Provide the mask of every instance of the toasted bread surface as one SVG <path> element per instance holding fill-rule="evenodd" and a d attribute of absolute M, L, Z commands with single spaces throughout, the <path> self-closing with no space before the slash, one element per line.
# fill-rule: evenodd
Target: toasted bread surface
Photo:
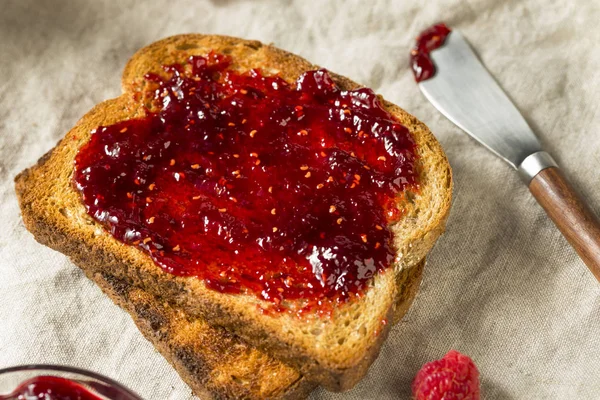
<path fill-rule="evenodd" d="M 201 317 L 210 324 L 224 327 L 252 345 L 297 368 L 309 380 L 318 382 L 332 390 L 350 389 L 365 373 L 377 353 L 391 326 L 383 321 L 393 320 L 399 278 L 424 258 L 444 229 L 450 206 L 452 186 L 451 172 L 445 156 L 438 143 L 425 125 L 395 105 L 383 100 L 384 107 L 408 128 L 417 145 L 419 189 L 400 196 L 397 204 L 405 216 L 389 227 L 394 235 L 395 263 L 389 270 L 376 276 L 371 286 L 358 301 L 349 302 L 336 309 L 331 318 L 307 317 L 303 319 L 288 314 L 274 315 L 261 312 L 264 303 L 253 295 L 227 295 L 210 290 L 199 279 L 173 276 L 163 271 L 142 251 L 117 241 L 87 214 L 79 196 L 72 184 L 73 160 L 80 147 L 89 140 L 90 132 L 96 127 L 143 116 L 144 104 L 134 101 L 133 92 L 144 90 L 144 75 L 149 72 L 160 73 L 161 65 L 182 62 L 191 55 L 203 55 L 212 50 L 229 55 L 233 61 L 232 67 L 244 71 L 258 66 L 267 73 L 276 73 L 292 83 L 303 71 L 318 68 L 297 56 L 257 42 L 222 36 L 182 35 L 162 40 L 140 50 L 127 64 L 122 79 L 124 94 L 118 98 L 99 104 L 84 116 L 49 156 L 17 177 L 17 189 L 25 223 L 40 241 L 72 257 L 77 264 L 81 264 L 82 257 L 92 257 L 81 266 L 89 273 L 98 273 L 120 279 L 151 294 L 166 297 L 192 317 Z M 332 74 L 333 79 L 343 89 L 353 89 L 360 86 L 345 78 Z"/>
<path fill-rule="evenodd" d="M 197 396 L 203 399 L 303 399 L 316 385 L 308 381 L 295 369 L 246 344 L 234 335 L 222 328 L 212 327 L 200 318 L 191 318 L 183 311 L 166 300 L 151 295 L 142 289 L 130 285 L 125 281 L 100 273 L 96 273 L 89 276 L 114 302 L 128 312 L 140 331 L 173 366 Z M 425 261 L 423 261 L 401 276 L 405 279 L 399 281 L 399 295 L 393 321 L 398 322 L 408 309 L 418 288 Z"/>
<path fill-rule="evenodd" d="M 212 327 L 200 318 L 190 318 L 181 310 L 139 288 L 130 285 L 124 281 L 101 273 L 95 273 L 89 277 L 118 305 L 128 312 L 142 333 L 173 366 L 197 396 L 203 399 L 303 399 L 316 385 L 309 382 L 295 369 L 286 365 L 241 341 L 223 328 Z"/>

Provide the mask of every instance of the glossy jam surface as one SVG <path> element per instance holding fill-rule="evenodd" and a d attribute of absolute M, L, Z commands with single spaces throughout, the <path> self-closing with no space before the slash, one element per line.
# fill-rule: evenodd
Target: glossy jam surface
<path fill-rule="evenodd" d="M 416 82 L 420 82 L 429 79 L 434 75 L 436 70 L 433 62 L 430 57 L 430 52 L 438 48 L 443 45 L 447 37 L 451 31 L 445 24 L 441 23 L 433 26 L 425 30 L 417 37 L 415 45 L 411 51 L 411 65 Z"/>
<path fill-rule="evenodd" d="M 288 300 L 305 299 L 306 306 L 334 304 L 362 291 L 374 274 L 389 267 L 394 257 L 388 223 L 401 215 L 393 204 L 397 194 L 407 188 L 417 189 L 414 143 L 407 129 L 386 112 L 371 89 L 339 90 L 325 69 L 305 72 L 293 86 L 277 76 L 264 76 L 258 69 L 240 74 L 229 68 L 229 58 L 212 53 L 204 57 L 194 56 L 184 65 L 164 66 L 165 75 L 146 75 L 158 111 L 148 112 L 146 117 L 97 128 L 77 156 L 74 179 L 90 215 L 103 224 L 118 240 L 141 247 L 165 270 L 176 275 L 197 276 L 215 290 L 230 293 L 252 293 L 273 303 L 275 308 L 285 308 Z"/>
<path fill-rule="evenodd" d="M 53 400 L 101 400 L 101 398 L 95 395 L 81 385 L 68 379 L 52 376 L 40 376 L 28 380 L 19 385 L 10 395 L 4 396 L 0 395 L 0 400 L 30 400 L 34 399 Z"/>

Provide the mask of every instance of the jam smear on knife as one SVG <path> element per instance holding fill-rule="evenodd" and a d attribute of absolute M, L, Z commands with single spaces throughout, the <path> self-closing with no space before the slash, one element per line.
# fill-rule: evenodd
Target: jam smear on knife
<path fill-rule="evenodd" d="M 410 60 L 412 70 L 416 81 L 419 82 L 429 79 L 435 75 L 436 69 L 434 64 L 430 56 L 430 52 L 442 46 L 451 31 L 443 22 L 432 26 L 424 31 L 417 37 L 415 45 L 411 51 Z"/>

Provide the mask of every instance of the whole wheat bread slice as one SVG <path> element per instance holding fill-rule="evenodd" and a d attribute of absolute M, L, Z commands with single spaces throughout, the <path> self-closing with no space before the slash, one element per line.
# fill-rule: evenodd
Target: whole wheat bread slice
<path fill-rule="evenodd" d="M 295 369 L 246 344 L 234 335 L 222 328 L 212 327 L 200 318 L 191 318 L 183 311 L 166 300 L 151 295 L 143 290 L 111 276 L 96 273 L 89 276 L 116 304 L 128 312 L 140 331 L 173 366 L 197 396 L 203 399 L 304 399 L 316 385 L 310 382 Z M 424 260 L 404 274 L 399 282 L 399 291 L 394 318 L 395 322 L 399 321 L 411 305 L 421 280 L 421 274 L 425 264 Z"/>
<path fill-rule="evenodd" d="M 89 140 L 91 131 L 98 126 L 143 116 L 145 112 L 144 104 L 134 101 L 133 92 L 144 90 L 144 75 L 149 72 L 161 73 L 161 65 L 184 62 L 190 55 L 203 55 L 212 50 L 229 55 L 233 61 L 232 67 L 242 71 L 259 67 L 268 73 L 276 73 L 292 83 L 302 72 L 318 68 L 297 56 L 259 42 L 221 36 L 181 35 L 162 40 L 138 51 L 127 64 L 122 78 L 123 96 L 99 104 L 84 116 L 48 157 L 16 178 L 17 190 L 25 224 L 38 240 L 66 254 L 89 273 L 100 273 L 123 280 L 152 294 L 169 298 L 191 317 L 203 317 L 209 324 L 225 327 L 248 343 L 297 368 L 308 379 L 319 383 L 331 390 L 343 390 L 352 387 L 365 373 L 388 334 L 396 297 L 398 277 L 424 258 L 444 229 L 451 203 L 452 181 L 450 167 L 439 144 L 424 124 L 395 105 L 383 100 L 384 107 L 409 129 L 417 145 L 419 190 L 399 195 L 397 207 L 403 210 L 403 219 L 389 227 L 394 234 L 395 262 L 390 270 L 375 277 L 371 286 L 358 301 L 349 302 L 336 309 L 331 319 L 308 317 L 302 320 L 289 314 L 273 315 L 260 312 L 263 302 L 253 295 L 228 295 L 209 290 L 200 279 L 172 276 L 157 266 L 147 255 L 138 249 L 121 243 L 108 234 L 101 225 L 88 216 L 77 192 L 72 185 L 73 160 L 80 147 Z M 343 89 L 353 89 L 360 86 L 345 78 L 332 74 L 334 81 Z"/>

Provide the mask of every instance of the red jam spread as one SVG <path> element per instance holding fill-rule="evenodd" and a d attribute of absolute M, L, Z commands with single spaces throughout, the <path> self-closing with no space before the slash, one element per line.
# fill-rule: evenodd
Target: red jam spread
<path fill-rule="evenodd" d="M 415 45 L 411 51 L 411 65 L 416 82 L 420 82 L 429 79 L 435 75 L 435 66 L 430 57 L 430 52 L 438 48 L 443 45 L 447 37 L 451 31 L 444 23 L 439 23 L 425 30 L 417 37 Z"/>
<path fill-rule="evenodd" d="M 74 179 L 89 213 L 122 242 L 141 247 L 167 272 L 182 276 L 197 276 L 212 289 L 228 293 L 253 293 L 282 310 L 290 300 L 303 299 L 314 306 L 346 300 L 351 295 L 359 295 L 374 275 L 390 266 L 395 256 L 388 224 L 401 216 L 394 203 L 404 189 L 416 189 L 415 144 L 408 130 L 386 111 L 373 91 L 365 88 L 349 91 L 338 88 L 326 70 L 305 71 L 293 85 L 278 76 L 269 76 L 256 69 L 242 73 L 232 70 L 227 56 L 211 53 L 205 57 L 193 56 L 185 64 L 164 66 L 164 75 L 148 74 L 145 78 L 152 86 L 151 95 L 157 110 L 146 112 L 146 116 L 95 129 L 88 144 L 83 146 L 76 158 Z"/>
<path fill-rule="evenodd" d="M 95 395 L 83 386 L 68 379 L 52 376 L 41 376 L 27 380 L 22 383 L 9 395 L 0 395 L 0 400 L 28 400 L 32 399 L 55 400 L 101 400 L 103 399 Z"/>

